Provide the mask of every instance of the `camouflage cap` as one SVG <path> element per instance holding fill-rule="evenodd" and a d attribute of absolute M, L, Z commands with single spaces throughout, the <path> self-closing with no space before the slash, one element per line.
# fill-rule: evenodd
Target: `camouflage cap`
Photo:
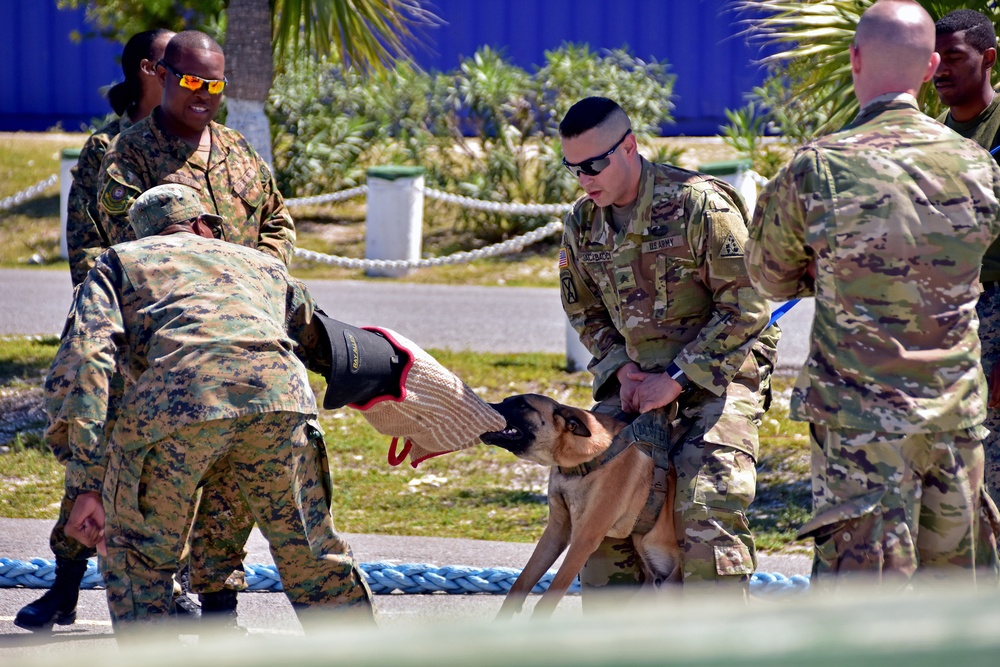
<path fill-rule="evenodd" d="M 128 219 L 138 239 L 157 234 L 171 224 L 184 222 L 203 215 L 210 224 L 221 224 L 222 217 L 207 213 L 204 206 L 200 200 L 197 191 L 187 186 L 178 184 L 166 184 L 156 186 L 139 195 L 128 211 Z"/>

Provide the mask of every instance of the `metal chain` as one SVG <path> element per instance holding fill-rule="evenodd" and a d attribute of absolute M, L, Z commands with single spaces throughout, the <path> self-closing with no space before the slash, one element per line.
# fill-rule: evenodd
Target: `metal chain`
<path fill-rule="evenodd" d="M 6 211 L 31 199 L 58 182 L 59 178 L 59 174 L 54 174 L 49 177 L 13 195 L 0 200 L 0 211 Z"/>

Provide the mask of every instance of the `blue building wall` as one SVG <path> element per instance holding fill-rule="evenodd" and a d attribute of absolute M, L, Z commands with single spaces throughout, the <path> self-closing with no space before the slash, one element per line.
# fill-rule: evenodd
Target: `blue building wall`
<path fill-rule="evenodd" d="M 667 61 L 676 75 L 674 125 L 665 128 L 668 134 L 711 135 L 725 122 L 724 109 L 743 106 L 743 95 L 764 78 L 761 68 L 754 64 L 759 54 L 740 34 L 742 27 L 727 0 L 498 0 L 429 0 L 426 5 L 445 22 L 427 30 L 422 34 L 425 47 L 414 54 L 424 69 L 451 70 L 483 44 L 503 50 L 510 61 L 529 70 L 544 61 L 544 53 L 565 42 L 586 43 L 595 51 L 626 46 L 639 58 Z M 73 43 L 71 32 L 88 30 L 81 11 L 56 10 L 55 0 L 0 0 L 0 130 L 45 130 L 58 124 L 72 131 L 107 113 L 109 107 L 97 89 L 120 80 L 119 45 L 95 38 Z"/>

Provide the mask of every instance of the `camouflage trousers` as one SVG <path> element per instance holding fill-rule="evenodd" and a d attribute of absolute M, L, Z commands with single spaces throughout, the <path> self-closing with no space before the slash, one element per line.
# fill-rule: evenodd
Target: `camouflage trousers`
<path fill-rule="evenodd" d="M 745 512 L 756 495 L 756 470 L 754 456 L 724 442 L 742 442 L 752 438 L 752 450 L 756 452 L 756 436 L 760 410 L 755 394 L 741 385 L 732 389 L 729 397 L 714 397 L 703 391 L 682 410 L 671 431 L 671 443 L 661 443 L 674 451 L 671 459 L 676 470 L 675 524 L 682 553 L 682 578 L 685 586 L 704 584 L 735 589 L 743 595 L 749 593 L 749 580 L 756 567 L 756 549 Z M 580 575 L 586 601 L 587 593 L 606 586 L 634 586 L 642 583 L 641 567 L 631 539 L 606 538 L 588 561 Z M 614 414 L 621 407 L 616 396 L 597 405 L 593 411 Z M 733 414 L 732 402 L 743 403 L 741 410 L 747 415 Z"/>
<path fill-rule="evenodd" d="M 246 586 L 243 564 L 245 545 L 254 525 L 254 517 L 233 475 L 220 466 L 205 476 L 200 490 L 198 508 L 182 560 L 187 560 L 190 589 L 197 593 L 219 592 L 224 589 L 244 590 Z M 87 547 L 65 534 L 65 527 L 74 503 L 64 497 L 61 502 L 59 516 L 50 536 L 50 544 L 53 554 L 58 558 L 72 560 L 84 560 L 96 556 L 96 549 Z M 108 416 L 105 426 L 106 437 L 111 437 L 125 385 L 122 375 L 116 373 L 112 378 Z M 53 451 L 60 460 L 67 460 L 71 454 L 67 451 Z"/>
<path fill-rule="evenodd" d="M 995 287 L 982 293 L 977 304 L 977 313 L 980 319 L 979 334 L 982 350 L 982 367 L 988 379 L 995 365 L 1000 362 L 1000 287 Z M 988 409 L 986 419 L 983 424 L 990 432 L 983 441 L 985 460 L 985 485 L 988 493 L 996 503 L 1000 503 L 1000 409 Z"/>
<path fill-rule="evenodd" d="M 107 557 L 101 561 L 112 619 L 116 624 L 154 620 L 171 610 L 171 575 L 176 569 L 192 517 L 196 490 L 208 475 L 225 473 L 235 479 L 270 547 L 282 581 L 284 592 L 298 613 L 313 607 L 352 609 L 371 619 L 373 613 L 371 594 L 347 542 L 336 533 L 330 509 L 332 491 L 325 446 L 319 425 L 305 414 L 273 412 L 191 424 L 154 443 L 112 441 L 103 498 L 106 514 Z"/>
<path fill-rule="evenodd" d="M 995 581 L 997 567 L 994 525 L 981 519 L 985 510 L 996 514 L 996 508 L 983 491 L 983 452 L 980 427 L 950 432 L 908 434 L 880 433 L 845 429 L 837 431 L 815 424 L 811 426 L 813 518 L 799 530 L 799 538 L 814 538 L 813 585 L 818 589 L 829 589 L 845 577 L 866 577 L 880 583 L 903 585 L 920 570 L 932 576 L 943 576 L 975 582 L 977 577 Z"/>

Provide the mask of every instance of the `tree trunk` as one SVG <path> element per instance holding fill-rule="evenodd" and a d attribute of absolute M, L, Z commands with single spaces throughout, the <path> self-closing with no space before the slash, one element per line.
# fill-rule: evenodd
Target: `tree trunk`
<path fill-rule="evenodd" d="M 227 30 L 225 47 L 229 84 L 227 88 L 227 126 L 241 132 L 268 164 L 272 164 L 271 137 L 269 124 L 264 111 L 264 105 L 272 83 L 274 70 L 272 57 L 271 12 L 269 0 L 229 0 L 227 12 Z"/>

